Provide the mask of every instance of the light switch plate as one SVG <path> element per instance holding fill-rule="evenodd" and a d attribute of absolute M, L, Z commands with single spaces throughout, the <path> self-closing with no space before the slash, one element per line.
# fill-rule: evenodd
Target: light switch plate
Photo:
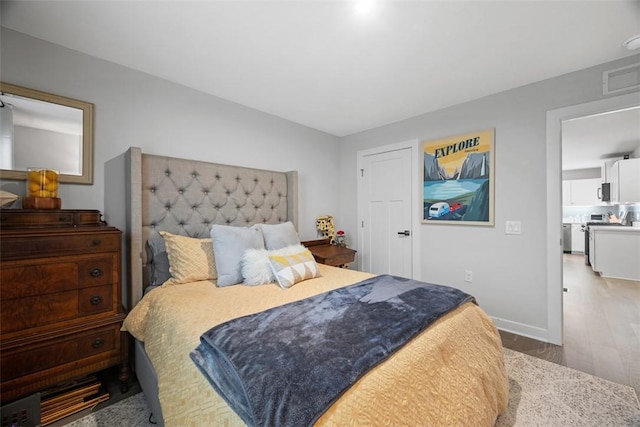
<path fill-rule="evenodd" d="M 519 221 L 506 221 L 506 234 L 521 234 L 521 222 Z"/>

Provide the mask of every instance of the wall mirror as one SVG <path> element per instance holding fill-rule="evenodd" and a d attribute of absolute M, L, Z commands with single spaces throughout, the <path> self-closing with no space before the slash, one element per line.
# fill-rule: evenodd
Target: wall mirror
<path fill-rule="evenodd" d="M 93 104 L 48 93 L 0 82 L 0 179 L 26 180 L 26 170 L 31 167 L 51 169 L 59 171 L 59 181 L 64 183 L 93 184 Z"/>

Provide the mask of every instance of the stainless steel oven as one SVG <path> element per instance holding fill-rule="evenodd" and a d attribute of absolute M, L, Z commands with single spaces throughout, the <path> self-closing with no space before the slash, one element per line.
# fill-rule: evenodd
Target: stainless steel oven
<path fill-rule="evenodd" d="M 571 253 L 572 241 L 572 225 L 570 224 L 564 224 L 562 225 L 563 229 L 563 252 L 566 253 Z"/>

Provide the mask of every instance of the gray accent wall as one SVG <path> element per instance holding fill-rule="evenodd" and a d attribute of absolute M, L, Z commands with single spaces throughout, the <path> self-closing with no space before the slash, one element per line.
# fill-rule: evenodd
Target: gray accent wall
<path fill-rule="evenodd" d="M 287 172 L 295 167 L 299 173 L 299 232 L 302 239 L 316 239 L 315 217 L 328 214 L 337 216 L 339 179 L 333 167 L 339 141 L 337 137 L 234 103 L 143 73 L 2 27 L 0 39 L 1 44 L 0 81 L 90 102 L 95 105 L 94 122 L 94 185 L 77 185 L 61 184 L 59 192 L 63 208 L 104 209 L 104 163 L 123 153 L 131 146 L 136 146 L 148 153 Z M 25 194 L 25 181 L 0 181 L 0 189 L 21 195 Z"/>

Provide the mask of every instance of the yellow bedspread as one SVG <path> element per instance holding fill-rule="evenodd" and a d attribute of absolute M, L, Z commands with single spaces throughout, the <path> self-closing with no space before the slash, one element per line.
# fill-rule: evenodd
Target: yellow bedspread
<path fill-rule="evenodd" d="M 501 340 L 493 323 L 481 309 L 472 303 L 467 303 L 443 317 L 387 360 L 365 375 L 338 400 L 318 421 L 316 425 L 336 426 L 355 425 L 416 425 L 443 426 L 455 425 L 492 426 L 498 414 L 506 408 L 508 397 L 508 381 L 503 361 Z M 277 284 L 253 287 L 241 285 L 219 288 L 211 280 L 163 287 L 151 292 L 131 311 L 124 323 L 124 328 L 145 344 L 145 348 L 158 376 L 159 397 L 166 426 L 242 426 L 243 422 L 214 390 L 190 359 L 189 354 L 199 343 L 199 336 L 213 326 L 236 317 L 255 313 L 288 302 L 297 300 L 362 280 L 371 275 L 355 271 L 319 265 L 322 277 L 302 282 L 287 290 L 280 289 Z"/>

